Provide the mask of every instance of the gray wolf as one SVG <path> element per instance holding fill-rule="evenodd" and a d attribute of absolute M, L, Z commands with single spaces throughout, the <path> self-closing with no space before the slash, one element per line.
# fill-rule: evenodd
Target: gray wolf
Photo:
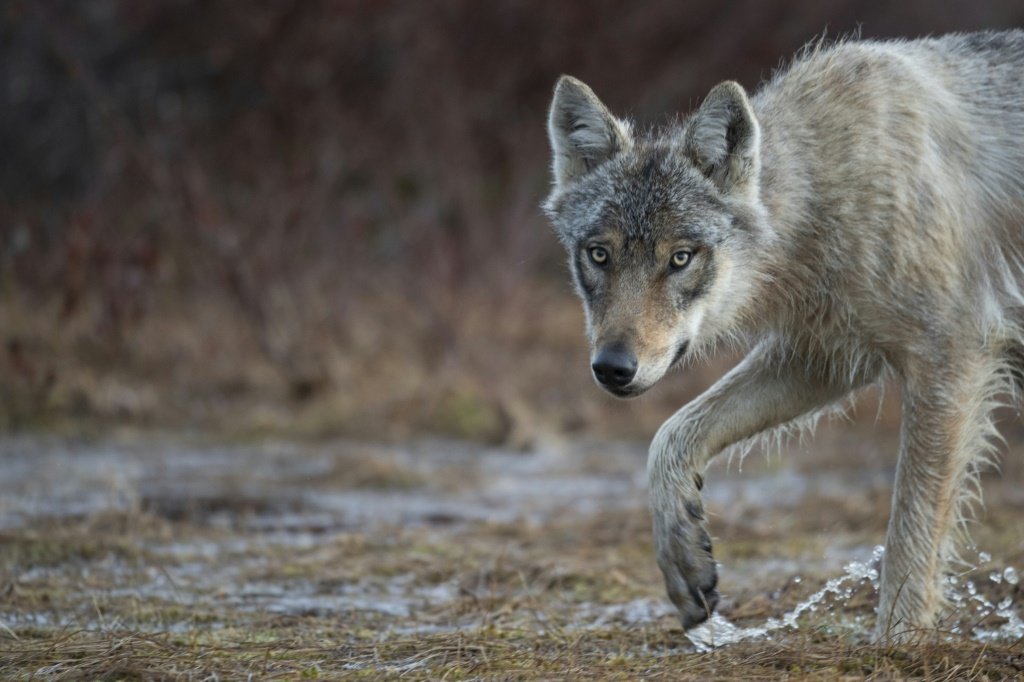
<path fill-rule="evenodd" d="M 568 254 L 575 285 L 584 303 L 593 372 L 600 385 L 620 398 L 639 395 L 671 369 L 710 352 L 720 343 L 742 343 L 750 352 L 731 372 L 665 422 L 650 445 L 648 467 L 656 558 L 685 628 L 706 620 L 718 601 L 716 566 L 700 495 L 705 465 L 725 448 L 847 403 L 852 392 L 880 381 L 898 385 L 902 402 L 902 436 L 882 570 L 877 636 L 898 639 L 936 625 L 944 612 L 942 578 L 960 543 L 966 507 L 979 497 L 977 473 L 992 453 L 993 410 L 1024 365 L 1024 31 L 958 34 L 920 40 L 813 44 L 750 96 L 736 81 L 716 85 L 693 114 L 660 130 L 639 134 L 628 121 L 613 116 L 586 84 L 565 75 L 556 84 L 548 122 L 555 182 L 543 207 Z"/>

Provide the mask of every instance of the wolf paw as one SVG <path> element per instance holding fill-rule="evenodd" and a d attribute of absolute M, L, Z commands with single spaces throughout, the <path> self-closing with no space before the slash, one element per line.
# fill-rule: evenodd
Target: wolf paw
<path fill-rule="evenodd" d="M 678 610 L 684 629 L 688 629 L 708 620 L 719 602 L 717 565 L 712 555 L 712 542 L 706 526 L 700 501 L 685 501 L 671 509 L 654 512 L 654 528 L 657 562 L 664 576 L 668 595 Z"/>

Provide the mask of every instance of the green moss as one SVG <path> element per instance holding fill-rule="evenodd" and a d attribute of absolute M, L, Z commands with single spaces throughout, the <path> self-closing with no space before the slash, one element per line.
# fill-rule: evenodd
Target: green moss
<path fill-rule="evenodd" d="M 128 559 L 137 558 L 139 554 L 137 549 L 126 542 L 108 538 L 99 539 L 87 537 L 77 537 L 66 535 L 49 536 L 9 534 L 0 538 L 0 566 L 9 569 L 15 566 L 53 566 L 71 562 L 94 561 L 112 555 Z"/>
<path fill-rule="evenodd" d="M 436 406 L 429 424 L 430 429 L 447 436 L 463 439 L 497 444 L 505 441 L 511 429 L 510 418 L 495 400 L 485 398 L 478 390 L 467 387 L 450 390 L 441 397 Z"/>

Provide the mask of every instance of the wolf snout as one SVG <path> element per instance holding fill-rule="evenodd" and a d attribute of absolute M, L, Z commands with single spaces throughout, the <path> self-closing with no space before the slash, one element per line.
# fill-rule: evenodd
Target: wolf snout
<path fill-rule="evenodd" d="M 638 364 L 636 356 L 624 346 L 612 345 L 601 349 L 597 354 L 592 364 L 592 369 L 597 381 L 605 387 L 621 389 L 628 385 L 636 375 Z"/>

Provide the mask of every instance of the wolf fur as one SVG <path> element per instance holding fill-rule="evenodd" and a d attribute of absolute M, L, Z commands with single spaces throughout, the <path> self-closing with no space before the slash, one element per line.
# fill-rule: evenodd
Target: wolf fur
<path fill-rule="evenodd" d="M 570 267 L 584 305 L 596 372 L 609 390 L 624 398 L 642 393 L 676 365 L 703 356 L 721 342 L 742 342 L 753 350 L 717 384 L 664 422 L 651 443 L 648 466 L 656 556 L 685 628 L 706 620 L 718 602 L 717 575 L 700 496 L 702 473 L 709 460 L 734 443 L 804 420 L 844 402 L 858 389 L 887 379 L 901 387 L 902 436 L 881 578 L 878 637 L 897 638 L 936 625 L 944 609 L 942 581 L 969 503 L 980 498 L 977 474 L 993 450 L 993 409 L 1020 375 L 1024 346 L 1024 54 L 1024 31 L 958 34 L 920 40 L 813 44 L 751 96 L 735 81 L 718 84 L 691 116 L 664 129 L 642 134 L 610 112 L 584 83 L 564 75 L 556 85 L 548 123 L 555 181 L 544 208 L 569 255 Z"/>

